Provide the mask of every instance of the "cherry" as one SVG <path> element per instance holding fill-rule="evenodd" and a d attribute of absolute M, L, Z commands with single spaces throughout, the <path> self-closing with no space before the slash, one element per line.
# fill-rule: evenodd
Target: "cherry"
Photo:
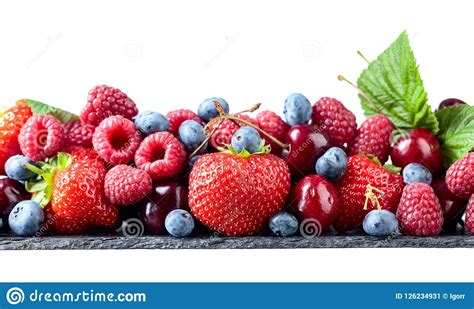
<path fill-rule="evenodd" d="M 145 229 L 148 233 L 158 235 L 167 233 L 165 227 L 165 219 L 169 212 L 175 209 L 183 209 L 188 210 L 188 206 L 187 199 L 188 191 L 186 186 L 174 181 L 164 181 L 166 182 L 155 183 L 152 191 L 149 196 L 142 201 L 139 205 L 139 213 L 141 221 L 144 223 Z"/>
<path fill-rule="evenodd" d="M 465 102 L 459 99 L 455 98 L 449 98 L 440 102 L 439 107 L 438 105 L 437 111 L 441 110 L 448 107 L 464 104 L 466 104 Z"/>
<path fill-rule="evenodd" d="M 290 210 L 298 219 L 301 222 L 306 219 L 310 219 L 317 220 L 320 225 L 320 232 L 327 230 L 332 224 L 336 217 L 339 206 L 339 200 L 336 188 L 327 180 L 325 178 L 318 175 L 309 175 L 300 180 L 293 188 L 290 194 Z"/>
<path fill-rule="evenodd" d="M 15 180 L 8 178 L 0 178 L 0 216 L 4 224 L 8 221 L 8 217 L 11 211 L 15 205 L 21 201 L 30 199 L 31 195 L 26 191 L 23 185 Z"/>
<path fill-rule="evenodd" d="M 432 186 L 439 201 L 444 214 L 445 226 L 451 227 L 456 225 L 460 220 L 464 212 L 467 205 L 467 200 L 462 199 L 457 197 L 448 189 L 444 180 L 442 179 L 436 179 L 432 181 Z"/>
<path fill-rule="evenodd" d="M 291 127 L 286 136 L 286 142 L 290 146 L 283 150 L 281 155 L 290 168 L 292 175 L 297 178 L 315 172 L 315 163 L 331 146 L 327 137 L 314 126 L 308 125 L 297 125 Z"/>
<path fill-rule="evenodd" d="M 418 163 L 423 165 L 432 171 L 433 176 L 439 175 L 443 168 L 443 163 L 441 149 L 439 142 L 435 135 L 428 130 L 423 128 L 417 128 L 412 130 L 406 135 L 400 138 L 393 147 L 390 154 L 393 164 L 402 168 L 411 163 Z"/>

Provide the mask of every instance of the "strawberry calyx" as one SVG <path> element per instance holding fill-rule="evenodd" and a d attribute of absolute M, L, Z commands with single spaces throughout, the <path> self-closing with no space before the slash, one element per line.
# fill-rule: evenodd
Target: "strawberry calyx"
<path fill-rule="evenodd" d="M 55 156 L 47 160 L 47 162 L 40 161 L 35 165 L 28 163 L 24 166 L 38 176 L 34 179 L 26 182 L 25 187 L 28 192 L 33 193 L 32 200 L 40 204 L 43 208 L 48 205 L 51 200 L 54 184 L 55 175 L 59 172 L 64 170 L 73 163 L 73 156 L 67 153 L 61 152 Z"/>
<path fill-rule="evenodd" d="M 253 153 L 251 153 L 245 149 L 239 152 L 231 145 L 226 145 L 226 147 L 219 147 L 218 149 L 221 153 L 225 153 L 234 155 L 243 158 L 249 158 L 253 155 L 266 155 L 270 154 L 271 150 L 271 146 L 269 145 L 265 145 L 265 142 L 262 138 L 262 140 L 257 151 Z"/>

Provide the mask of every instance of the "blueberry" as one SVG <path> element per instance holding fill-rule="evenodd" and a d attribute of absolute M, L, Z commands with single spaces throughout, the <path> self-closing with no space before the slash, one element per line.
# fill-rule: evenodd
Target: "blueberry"
<path fill-rule="evenodd" d="M 179 139 L 183 144 L 187 152 L 191 153 L 199 147 L 205 140 L 206 136 L 204 132 L 204 128 L 197 122 L 193 120 L 186 120 L 180 125 L 179 130 L 179 134 L 178 132 Z M 200 152 L 201 153 L 205 151 L 208 145 L 205 145 Z"/>
<path fill-rule="evenodd" d="M 244 126 L 237 130 L 234 134 L 231 140 L 231 145 L 236 151 L 240 153 L 245 148 L 249 153 L 253 153 L 257 152 L 260 146 L 262 140 L 258 131 L 253 128 L 248 126 Z"/>
<path fill-rule="evenodd" d="M 198 115 L 204 122 L 208 122 L 212 119 L 220 115 L 216 107 L 213 102 L 214 101 L 218 101 L 226 114 L 229 113 L 229 106 L 227 102 L 223 99 L 218 97 L 212 97 L 205 100 L 199 105 L 198 110 Z"/>
<path fill-rule="evenodd" d="M 185 174 L 189 174 L 191 171 L 195 163 L 201 156 L 200 155 L 196 155 L 194 156 L 186 162 L 185 167 L 184 165 L 184 170 Z"/>
<path fill-rule="evenodd" d="M 403 168 L 403 179 L 406 184 L 417 182 L 431 184 L 432 180 L 432 176 L 431 172 L 427 168 L 420 164 L 416 163 L 410 163 Z"/>
<path fill-rule="evenodd" d="M 0 216 L 0 229 L 2 229 L 3 225 L 3 220 Z"/>
<path fill-rule="evenodd" d="M 158 132 L 169 131 L 169 123 L 166 117 L 161 114 L 157 112 L 149 111 L 144 111 L 140 113 L 133 119 L 136 127 L 139 131 L 145 135 L 149 135 Z"/>
<path fill-rule="evenodd" d="M 274 235 L 279 236 L 287 237 L 293 235 L 297 232 L 298 228 L 298 221 L 295 216 L 287 212 L 279 212 L 271 217 L 269 221 L 269 226 Z"/>
<path fill-rule="evenodd" d="M 190 213 L 184 210 L 180 209 L 175 209 L 169 213 L 166 217 L 165 222 L 165 227 L 169 234 L 176 237 L 184 237 L 189 236 L 192 232 L 195 226 L 193 217 Z"/>
<path fill-rule="evenodd" d="M 12 231 L 16 234 L 20 236 L 29 236 L 33 235 L 39 231 L 44 220 L 44 213 L 42 207 L 36 202 L 29 200 L 24 200 L 26 201 L 19 202 L 13 209 L 10 214 L 8 219 L 9 225 Z"/>
<path fill-rule="evenodd" d="M 312 108 L 311 104 L 307 98 L 303 95 L 298 93 L 293 93 L 288 96 L 285 100 L 284 111 L 283 111 L 286 121 L 290 126 L 307 124 L 310 120 L 312 115 Z"/>
<path fill-rule="evenodd" d="M 347 168 L 347 157 L 344 151 L 340 148 L 336 147 L 332 147 L 325 152 L 317 161 L 315 167 L 317 174 L 326 178 L 331 181 L 336 181 L 340 179 L 345 173 Z"/>
<path fill-rule="evenodd" d="M 398 221 L 395 215 L 391 212 L 387 210 L 373 210 L 368 213 L 364 219 L 363 224 L 363 228 L 365 232 L 369 235 L 374 236 L 386 236 L 393 235 L 398 229 Z"/>
<path fill-rule="evenodd" d="M 34 162 L 30 159 L 22 155 L 16 155 L 11 157 L 6 161 L 5 166 L 5 170 L 8 177 L 16 180 L 22 182 L 35 178 L 36 174 L 29 170 L 23 166 L 27 163 L 34 165 Z"/>

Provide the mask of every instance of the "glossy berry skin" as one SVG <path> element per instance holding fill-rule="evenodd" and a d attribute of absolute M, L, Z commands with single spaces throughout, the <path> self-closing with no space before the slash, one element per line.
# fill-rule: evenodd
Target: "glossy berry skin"
<path fill-rule="evenodd" d="M 188 198 L 189 206 L 195 217 L 209 228 L 226 236 L 243 236 L 254 235 L 261 231 L 272 215 L 283 210 L 284 205 L 290 189 L 290 175 L 287 165 L 279 158 L 273 155 L 253 155 L 248 158 L 242 158 L 235 155 L 224 153 L 203 154 L 195 164 L 191 172 L 189 182 L 189 194 Z"/>
<path fill-rule="evenodd" d="M 255 129 L 248 126 L 244 126 L 237 130 L 234 134 L 232 138 L 231 143 L 232 147 L 239 153 L 244 150 L 244 149 L 250 153 L 254 153 L 258 151 L 261 142 L 261 138 L 259 132 Z"/>
<path fill-rule="evenodd" d="M 298 125 L 292 127 L 287 133 L 285 141 L 289 146 L 289 149 L 284 149 L 281 155 L 290 168 L 293 177 L 300 178 L 303 176 L 314 172 L 315 164 L 318 159 L 330 148 L 330 144 L 326 136 L 315 127 L 308 125 Z"/>
<path fill-rule="evenodd" d="M 387 236 L 394 235 L 398 230 L 398 221 L 394 213 L 387 210 L 373 210 L 368 213 L 364 219 L 363 224 L 363 228 L 365 232 L 369 235 L 374 236 Z"/>
<path fill-rule="evenodd" d="M 231 144 L 231 139 L 234 134 L 240 127 L 247 126 L 245 123 L 237 121 L 232 121 L 229 119 L 225 119 L 222 123 L 219 121 L 213 121 L 209 123 L 209 127 L 208 131 L 212 134 L 209 142 L 212 147 L 216 149 L 220 147 L 225 147 L 225 145 Z M 236 114 L 232 115 L 238 118 L 253 124 L 254 125 L 258 125 L 256 121 L 250 117 L 244 114 Z"/>
<path fill-rule="evenodd" d="M 136 117 L 133 118 L 133 121 L 136 127 L 142 134 L 146 136 L 156 132 L 169 131 L 169 123 L 167 118 L 161 114 L 157 112 L 149 111 L 144 111 L 139 113 Z"/>
<path fill-rule="evenodd" d="M 198 110 L 198 115 L 202 121 L 207 122 L 216 117 L 219 116 L 219 112 L 213 102 L 214 101 L 215 101 L 219 102 L 224 112 L 227 114 L 229 113 L 229 104 L 222 98 L 216 97 L 212 97 L 205 100 L 199 105 Z"/>
<path fill-rule="evenodd" d="M 435 236 L 440 233 L 443 225 L 443 212 L 436 196 L 431 186 L 425 183 L 412 183 L 405 186 L 396 215 L 400 225 L 400 229 L 403 234 L 413 236 Z"/>
<path fill-rule="evenodd" d="M 42 208 L 39 204 L 35 202 L 30 200 L 26 200 L 19 203 L 14 207 L 9 216 L 9 225 L 11 229 L 16 235 L 21 236 L 32 236 L 40 230 L 45 218 L 44 213 Z"/>
<path fill-rule="evenodd" d="M 166 116 L 167 120 L 168 118 L 169 126 L 169 132 L 173 134 L 176 137 L 178 137 L 179 129 L 180 126 L 184 121 L 189 120 L 193 120 L 197 122 L 202 125 L 203 124 L 201 120 L 197 114 L 190 110 L 184 109 L 178 109 L 180 110 L 176 110 L 169 112 Z"/>
<path fill-rule="evenodd" d="M 256 119 L 259 128 L 260 128 L 266 132 L 280 141 L 284 141 L 287 133 L 290 127 L 280 116 L 275 113 L 271 111 L 262 111 L 256 115 Z M 271 146 L 271 152 L 274 154 L 280 154 L 282 149 L 275 143 L 266 136 L 264 135 L 261 137 L 264 138 L 267 144 Z"/>
<path fill-rule="evenodd" d="M 9 158 L 5 165 L 5 169 L 7 176 L 18 181 L 23 182 L 32 178 L 36 177 L 36 174 L 32 172 L 25 167 L 25 164 L 30 164 L 34 165 L 34 161 L 22 155 L 16 155 Z"/>
<path fill-rule="evenodd" d="M 455 98 L 449 98 L 440 102 L 439 107 L 438 105 L 437 111 L 441 110 L 445 108 L 459 105 L 466 104 L 465 102 L 459 99 Z"/>
<path fill-rule="evenodd" d="M 291 93 L 285 100 L 283 113 L 286 120 L 287 124 L 291 126 L 298 125 L 303 125 L 307 124 L 311 120 L 312 110 L 311 104 L 307 98 L 303 95 L 299 93 Z"/>
<path fill-rule="evenodd" d="M 474 194 L 470 197 L 466 210 L 466 215 L 465 222 L 466 230 L 472 235 L 474 235 Z"/>
<path fill-rule="evenodd" d="M 420 164 L 416 163 L 410 163 L 404 167 L 402 173 L 405 185 L 406 184 L 407 184 L 415 182 L 420 182 L 424 183 L 431 184 L 432 180 L 432 175 L 428 168 Z"/>
<path fill-rule="evenodd" d="M 147 173 L 142 170 L 126 165 L 118 165 L 108 171 L 105 178 L 104 189 L 105 194 L 111 202 L 117 205 L 126 206 L 137 203 L 149 194 L 152 188 L 152 179 Z"/>
<path fill-rule="evenodd" d="M 357 132 L 356 136 L 349 146 L 349 155 L 355 155 L 360 153 L 369 154 L 377 157 L 383 165 L 388 159 L 391 149 L 391 137 L 394 127 L 388 118 L 382 115 L 377 115 L 368 118 L 363 122 Z"/>
<path fill-rule="evenodd" d="M 463 214 L 466 208 L 467 201 L 458 197 L 451 192 L 443 179 L 435 179 L 432 183 L 433 189 L 439 201 L 441 207 L 443 211 L 445 226 L 454 226 L 460 221 Z"/>
<path fill-rule="evenodd" d="M 452 192 L 457 196 L 461 198 L 468 199 L 474 192 L 474 151 L 466 155 L 452 164 L 447 171 L 446 176 L 446 182 L 448 189 Z"/>
<path fill-rule="evenodd" d="M 373 194 L 380 203 L 380 208 L 388 210 L 394 213 L 396 212 L 404 184 L 401 176 L 390 172 L 364 155 L 355 155 L 348 158 L 348 167 L 346 173 L 336 184 L 340 200 L 340 205 L 337 217 L 333 225 L 336 230 L 341 232 L 354 230 L 362 224 L 364 218 L 372 209 L 379 209 L 377 205 L 369 200 L 365 210 L 364 207 L 367 191 L 372 187 L 377 188 L 372 190 Z"/>
<path fill-rule="evenodd" d="M 344 106 L 341 102 L 336 99 L 327 97 L 323 97 L 314 104 L 312 108 L 312 124 L 318 127 L 330 140 L 333 145 L 339 147 L 343 147 L 346 143 L 349 144 L 357 134 L 357 124 L 355 115 Z"/>
<path fill-rule="evenodd" d="M 420 128 L 415 128 L 406 135 L 402 137 L 393 145 L 390 156 L 394 165 L 403 168 L 410 163 L 418 163 L 423 165 L 430 170 L 433 176 L 439 175 L 443 168 L 443 162 L 440 144 L 436 136 L 426 129 Z"/>
<path fill-rule="evenodd" d="M 293 188 L 291 192 L 289 201 L 290 201 L 289 207 L 301 223 L 306 219 L 318 220 L 321 230 L 319 233 L 326 231 L 331 226 L 337 215 L 340 206 L 338 193 L 335 187 L 326 179 L 318 175 L 308 175 L 299 181 Z"/>
<path fill-rule="evenodd" d="M 192 153 L 205 141 L 206 137 L 203 126 L 199 123 L 193 120 L 185 120 L 179 128 L 179 134 L 178 134 L 180 142 L 182 143 L 188 153 Z M 207 147 L 207 142 L 206 145 L 202 148 L 201 153 L 205 151 Z"/>
<path fill-rule="evenodd" d="M 334 182 L 340 179 L 344 174 L 347 168 L 347 157 L 345 152 L 341 148 L 333 147 L 328 150 L 317 160 L 315 168 L 317 174 L 324 177 L 330 181 Z"/>
<path fill-rule="evenodd" d="M 27 200 L 31 198 L 31 195 L 27 192 L 22 184 L 12 179 L 8 178 L 0 178 L 0 217 L 3 221 L 3 225 L 6 226 L 8 221 L 8 217 L 11 211 L 15 205 L 24 200 Z"/>
<path fill-rule="evenodd" d="M 169 234 L 175 237 L 186 237 L 190 235 L 194 229 L 195 223 L 194 225 L 194 220 L 191 214 L 185 210 L 181 209 L 175 209 L 168 214 L 165 220 L 165 227 Z"/>
<path fill-rule="evenodd" d="M 279 212 L 271 217 L 269 221 L 269 227 L 273 234 L 273 235 L 277 236 L 286 237 L 294 235 L 298 230 L 299 225 L 297 218 L 293 215 L 287 212 Z"/>

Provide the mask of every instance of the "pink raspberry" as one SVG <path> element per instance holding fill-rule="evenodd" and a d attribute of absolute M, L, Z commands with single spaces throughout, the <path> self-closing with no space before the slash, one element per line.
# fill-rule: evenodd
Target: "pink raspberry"
<path fill-rule="evenodd" d="M 179 128 L 182 123 L 187 120 L 193 120 L 197 122 L 202 125 L 204 124 L 202 122 L 198 115 L 191 110 L 183 109 L 173 111 L 169 112 L 166 116 L 168 120 L 169 124 L 169 130 L 173 135 L 177 137 Z"/>
<path fill-rule="evenodd" d="M 123 206 L 132 205 L 138 202 L 147 196 L 147 195 L 152 189 L 152 179 L 145 171 L 126 165 L 118 165 L 109 170 L 106 175 L 104 185 L 104 190 L 105 194 L 112 203 Z"/>
<path fill-rule="evenodd" d="M 93 147 L 106 162 L 112 165 L 126 164 L 132 161 L 135 152 L 139 147 L 141 140 L 140 134 L 136 129 L 134 123 L 128 119 L 118 115 L 109 117 L 103 120 L 95 130 L 93 137 Z"/>
<path fill-rule="evenodd" d="M 72 146 L 79 146 L 88 148 L 92 148 L 92 137 L 95 130 L 94 126 L 86 124 L 82 124 L 80 120 L 76 120 L 64 124 L 65 142 L 65 147 Z"/>
<path fill-rule="evenodd" d="M 465 220 L 465 225 L 468 232 L 472 235 L 474 235 L 474 193 L 470 198 L 466 209 Z"/>
<path fill-rule="evenodd" d="M 183 167 L 186 157 L 185 149 L 178 139 L 168 132 L 158 132 L 148 136 L 143 140 L 135 154 L 135 163 L 138 168 L 148 173 L 153 180 L 161 180 L 171 178 L 179 174 Z"/>
<path fill-rule="evenodd" d="M 55 118 L 49 115 L 34 115 L 28 119 L 28 120 L 22 128 L 19 135 L 18 140 L 23 154 L 29 158 L 35 161 L 43 160 L 56 154 L 62 148 L 64 137 L 64 130 L 62 124 Z"/>
<path fill-rule="evenodd" d="M 128 119 L 131 119 L 138 114 L 138 110 L 133 100 L 132 100 L 124 93 L 118 89 L 104 85 L 97 86 L 90 90 L 88 96 L 87 103 L 81 113 L 80 117 L 82 122 L 95 126 L 99 125 L 100 122 L 108 117 L 115 115 L 121 115 Z"/>
<path fill-rule="evenodd" d="M 210 145 L 216 149 L 219 147 L 223 147 L 231 143 L 232 136 L 240 127 L 236 123 L 229 119 L 225 119 L 219 126 L 220 120 L 216 119 L 216 120 L 209 122 L 209 132 L 212 133 L 217 126 L 217 129 L 212 135 L 210 139 Z M 257 121 L 248 116 L 244 114 L 235 114 L 234 116 L 238 118 L 246 121 L 258 126 Z M 246 126 L 246 124 L 241 122 L 240 125 L 242 126 Z"/>
<path fill-rule="evenodd" d="M 448 189 L 458 197 L 466 199 L 470 197 L 474 192 L 474 152 L 471 152 L 462 158 L 453 163 L 449 168 L 446 173 L 446 182 Z"/>
<path fill-rule="evenodd" d="M 286 138 L 286 134 L 290 127 L 282 118 L 272 111 L 263 111 L 258 113 L 256 117 L 257 122 L 259 127 L 260 128 L 280 141 L 284 142 Z M 265 139 L 266 143 L 270 145 L 273 153 L 277 153 L 281 152 L 281 148 L 262 133 L 262 137 Z"/>

